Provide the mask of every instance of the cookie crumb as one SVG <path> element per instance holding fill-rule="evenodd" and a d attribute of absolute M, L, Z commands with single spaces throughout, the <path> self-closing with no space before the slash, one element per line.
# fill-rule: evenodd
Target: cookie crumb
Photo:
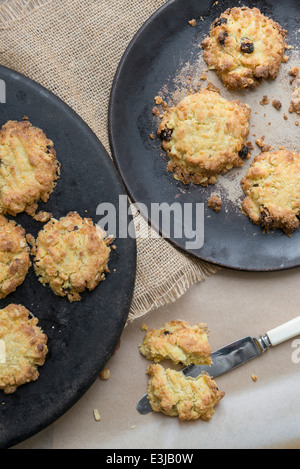
<path fill-rule="evenodd" d="M 94 409 L 94 410 L 93 412 L 95 421 L 100 421 L 101 419 L 100 413 L 99 413 L 98 409 Z"/>
<path fill-rule="evenodd" d="M 221 211 L 222 205 L 222 200 L 217 196 L 213 194 L 208 201 L 208 207 L 212 209 L 217 213 Z"/>
<path fill-rule="evenodd" d="M 191 26 L 195 26 L 197 23 L 196 19 L 193 19 L 188 22 Z"/>
<path fill-rule="evenodd" d="M 143 323 L 141 327 L 141 330 L 144 331 L 148 330 L 148 328 L 147 324 Z"/>
<path fill-rule="evenodd" d="M 257 377 L 256 375 L 252 374 L 252 376 L 251 376 L 253 381 L 256 382 L 258 378 Z"/>
<path fill-rule="evenodd" d="M 288 117 L 286 113 L 284 113 L 283 118 L 286 120 L 288 120 Z"/>
<path fill-rule="evenodd" d="M 152 110 L 152 114 L 156 116 L 159 116 L 160 112 L 158 108 L 156 107 L 155 106 Z"/>
<path fill-rule="evenodd" d="M 291 69 L 290 70 L 288 73 L 289 75 L 294 77 L 298 76 L 299 72 L 299 67 L 296 66 Z"/>
<path fill-rule="evenodd" d="M 157 105 L 160 105 L 162 102 L 162 97 L 161 96 L 157 96 L 154 98 Z"/>
<path fill-rule="evenodd" d="M 106 368 L 103 370 L 102 371 L 99 376 L 101 380 L 108 380 L 110 377 L 110 370 L 107 368 Z"/>
<path fill-rule="evenodd" d="M 153 134 L 154 133 L 150 134 L 150 139 L 153 140 L 155 139 L 155 135 Z"/>
<path fill-rule="evenodd" d="M 264 140 L 265 138 L 265 136 L 262 136 L 260 139 L 256 139 L 255 143 L 258 145 L 262 152 L 266 152 L 270 150 L 271 149 L 271 145 L 265 144 Z"/>
<path fill-rule="evenodd" d="M 282 107 L 282 103 L 278 100 L 276 99 L 272 101 L 272 105 L 276 110 L 280 110 Z"/>
<path fill-rule="evenodd" d="M 264 95 L 260 102 L 261 105 L 263 106 L 269 104 L 270 101 L 267 95 Z"/>

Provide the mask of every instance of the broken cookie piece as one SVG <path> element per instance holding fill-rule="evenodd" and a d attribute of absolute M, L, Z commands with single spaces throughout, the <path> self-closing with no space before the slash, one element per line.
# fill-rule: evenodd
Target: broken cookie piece
<path fill-rule="evenodd" d="M 187 365 L 191 364 L 202 365 L 211 365 L 211 351 L 208 340 L 208 335 L 206 325 L 200 323 L 194 326 L 190 326 L 187 322 L 178 320 L 165 323 L 163 327 L 159 329 L 149 329 L 146 334 L 142 345 L 139 346 L 140 352 L 148 359 L 158 362 L 165 359 L 170 359 L 174 364 L 181 363 Z"/>
<path fill-rule="evenodd" d="M 149 366 L 147 371 L 150 376 L 148 387 L 148 398 L 153 411 L 160 412 L 173 417 L 178 416 L 180 420 L 194 420 L 201 419 L 208 422 L 213 416 L 215 411 L 215 407 L 226 394 L 220 391 L 215 382 L 204 372 L 196 378 L 185 377 L 183 373 L 169 369 L 165 369 L 159 364 Z"/>

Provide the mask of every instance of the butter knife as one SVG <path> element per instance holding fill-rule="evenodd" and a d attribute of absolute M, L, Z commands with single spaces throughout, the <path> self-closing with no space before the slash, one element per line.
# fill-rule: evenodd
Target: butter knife
<path fill-rule="evenodd" d="M 299 335 L 300 335 L 300 316 L 299 316 L 271 330 L 264 335 L 257 337 L 245 337 L 222 348 L 212 353 L 212 366 L 190 365 L 181 370 L 185 376 L 195 378 L 200 375 L 203 371 L 207 372 L 212 378 L 216 378 L 261 355 L 272 347 L 277 345 Z M 139 401 L 137 405 L 137 411 L 141 414 L 146 414 L 152 411 L 152 410 L 146 393 Z"/>

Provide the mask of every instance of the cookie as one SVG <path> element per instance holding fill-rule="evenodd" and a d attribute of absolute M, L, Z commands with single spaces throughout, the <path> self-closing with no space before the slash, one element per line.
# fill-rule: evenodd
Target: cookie
<path fill-rule="evenodd" d="M 146 334 L 143 342 L 139 347 L 140 352 L 148 359 L 157 362 L 165 359 L 169 359 L 174 363 L 205 365 L 211 365 L 211 351 L 208 340 L 208 334 L 205 324 L 198 324 L 195 326 L 191 326 L 185 321 L 171 321 L 165 324 L 161 329 L 149 329 Z"/>
<path fill-rule="evenodd" d="M 7 214 L 14 216 L 24 211 L 33 216 L 36 211 L 38 201 L 47 202 L 55 187 L 56 181 L 59 177 L 59 164 L 56 158 L 56 152 L 52 141 L 47 138 L 44 132 L 40 129 L 31 125 L 27 119 L 22 121 L 9 121 L 4 125 L 0 131 L 0 213 L 4 215 Z"/>
<path fill-rule="evenodd" d="M 255 157 L 246 175 L 241 181 L 241 185 L 246 197 L 242 203 L 242 210 L 255 224 L 260 225 L 267 231 L 271 229 L 281 229 L 289 236 L 299 227 L 300 205 L 300 155 L 296 152 L 285 150 L 274 151 L 265 152 Z"/>
<path fill-rule="evenodd" d="M 67 296 L 70 302 L 82 300 L 80 294 L 86 290 L 93 291 L 101 281 L 105 279 L 105 274 L 109 272 L 108 263 L 110 252 L 108 245 L 111 240 L 108 238 L 104 239 L 103 231 L 95 225 L 91 219 L 87 218 L 82 218 L 77 212 L 71 212 L 67 215 L 59 220 L 51 219 L 39 233 L 33 250 L 34 258 L 34 270 L 40 281 L 43 285 L 49 285 L 54 293 L 59 296 L 63 297 Z"/>
<path fill-rule="evenodd" d="M 287 32 L 276 22 L 262 14 L 258 8 L 235 7 L 225 11 L 220 17 L 215 20 L 211 26 L 209 35 L 202 43 L 204 59 L 210 70 L 215 70 L 221 79 L 224 85 L 231 89 L 254 88 L 261 84 L 266 79 L 275 79 L 278 75 L 283 60 L 286 47 L 285 39 Z"/>
<path fill-rule="evenodd" d="M 2 215 L 0 215 L 0 300 L 6 297 L 11 293 L 15 291 L 24 281 L 31 265 L 30 258 L 30 250 L 25 237 L 25 230 L 13 221 L 9 221 Z"/>
<path fill-rule="evenodd" d="M 148 398 L 153 411 L 157 412 L 161 412 L 168 416 L 177 417 L 181 420 L 194 420 L 201 419 L 208 422 L 213 416 L 215 407 L 226 394 L 218 390 L 216 383 L 204 372 L 196 378 L 186 377 L 182 372 L 169 369 L 165 369 L 159 364 L 149 365 L 147 373 L 150 375 L 148 386 Z"/>
<path fill-rule="evenodd" d="M 219 91 L 207 88 L 195 94 L 188 95 L 176 106 L 169 109 L 164 116 L 158 129 L 158 134 L 162 141 L 162 145 L 169 159 L 168 171 L 174 173 L 174 178 L 186 184 L 192 183 L 204 186 L 217 183 L 218 174 L 225 174 L 234 167 L 240 167 L 244 164 L 244 160 L 250 156 L 249 149 L 247 145 L 246 138 L 249 133 L 249 122 L 251 110 L 248 105 L 242 104 L 239 100 L 229 101 L 220 96 Z"/>
<path fill-rule="evenodd" d="M 37 380 L 39 376 L 38 367 L 43 366 L 48 352 L 47 341 L 47 337 L 38 325 L 38 319 L 30 316 L 29 312 L 24 306 L 11 304 L 0 311 L 0 340 L 1 348 L 0 373 L 0 388 L 6 394 L 14 393 L 18 387 L 26 383 Z"/>

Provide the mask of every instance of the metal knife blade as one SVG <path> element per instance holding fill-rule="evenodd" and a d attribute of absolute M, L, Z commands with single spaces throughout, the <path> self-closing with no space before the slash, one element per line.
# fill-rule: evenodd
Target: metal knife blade
<path fill-rule="evenodd" d="M 215 378 L 230 371 L 239 366 L 259 356 L 271 346 L 268 336 L 263 336 L 258 338 L 246 337 L 230 344 L 212 353 L 211 357 L 212 361 L 212 366 L 190 365 L 181 370 L 185 376 L 192 377 L 197 377 L 204 371 L 208 373 L 213 378 Z M 140 414 L 146 414 L 152 411 L 152 409 L 146 393 L 140 400 L 137 405 L 137 409 Z"/>

